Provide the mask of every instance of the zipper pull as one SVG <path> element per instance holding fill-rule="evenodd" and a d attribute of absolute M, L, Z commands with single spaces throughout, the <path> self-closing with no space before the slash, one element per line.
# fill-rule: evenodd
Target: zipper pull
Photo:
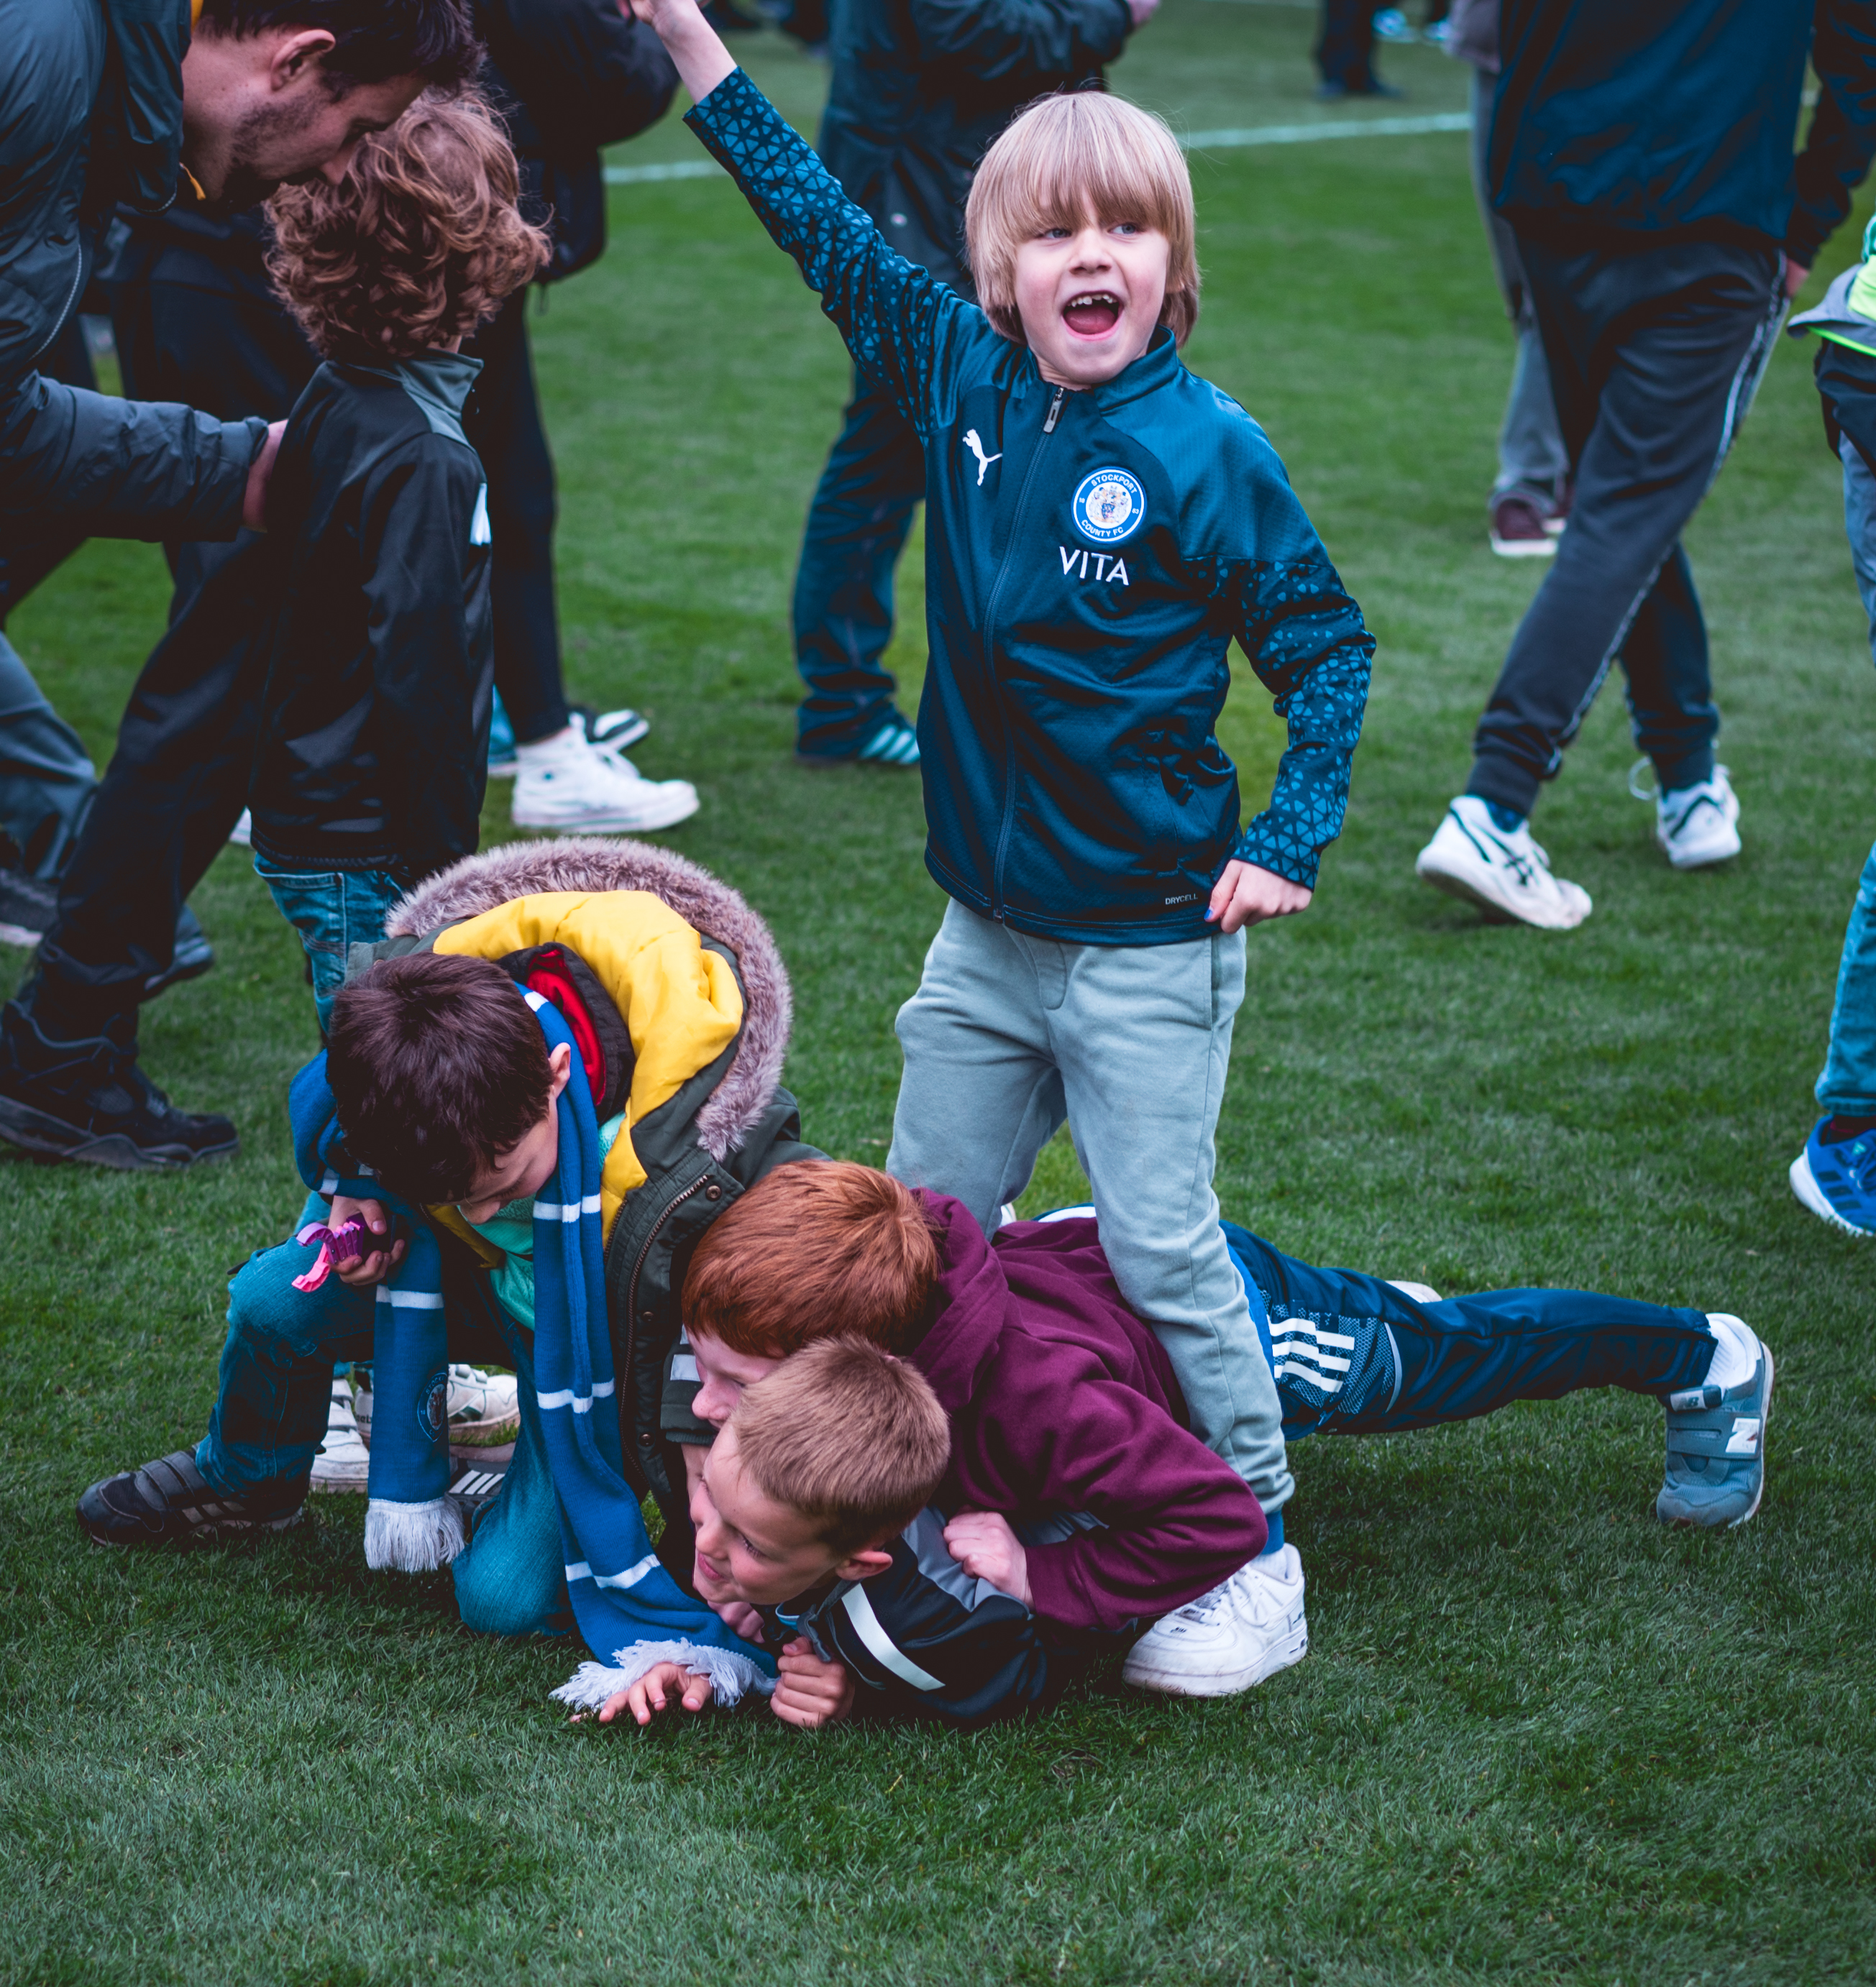
<path fill-rule="evenodd" d="M 1045 435 L 1051 433 L 1054 430 L 1065 400 L 1066 388 L 1058 385 L 1042 428 L 1042 433 Z"/>

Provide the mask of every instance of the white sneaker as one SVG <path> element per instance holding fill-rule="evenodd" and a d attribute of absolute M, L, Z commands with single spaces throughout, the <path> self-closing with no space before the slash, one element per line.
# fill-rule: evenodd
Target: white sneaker
<path fill-rule="evenodd" d="M 1210 1593 L 1161 1619 L 1133 1647 L 1123 1665 L 1122 1680 L 1137 1687 L 1182 1696 L 1209 1697 L 1238 1694 L 1301 1661 L 1307 1648 L 1304 1577 L 1297 1548 L 1287 1543 L 1277 1553 L 1250 1562 Z"/>
<path fill-rule="evenodd" d="M 344 1378 L 335 1378 L 332 1384 L 327 1433 L 313 1459 L 309 1489 L 315 1493 L 363 1494 L 367 1489 L 369 1454 L 361 1439 L 353 1412 L 351 1386 Z"/>
<path fill-rule="evenodd" d="M 693 784 L 683 780 L 656 781 L 645 779 L 622 754 L 591 744 L 575 731 L 549 741 L 516 747 L 519 764 L 511 815 L 516 825 L 573 832 L 643 832 L 673 826 L 694 815 L 701 803 Z"/>
<path fill-rule="evenodd" d="M 452 1452 L 498 1447 L 512 1442 L 519 1429 L 518 1381 L 512 1374 L 491 1374 L 464 1362 L 450 1365 L 447 1402 L 450 1444 Z M 373 1405 L 373 1390 L 361 1384 L 352 1391 L 352 1409 L 356 1427 L 367 1450 L 371 1439 Z"/>
<path fill-rule="evenodd" d="M 1660 793 L 1656 798 L 1656 839 L 1673 867 L 1682 870 L 1707 866 L 1739 855 L 1743 845 L 1737 826 L 1741 808 L 1724 765 L 1716 765 L 1712 778 L 1699 784 Z"/>
<path fill-rule="evenodd" d="M 1431 1286 L 1411 1280 L 1391 1279 L 1387 1280 L 1391 1287 L 1400 1291 L 1415 1301 L 1422 1304 L 1435 1304 L 1442 1301 L 1439 1293 Z"/>
<path fill-rule="evenodd" d="M 1485 801 L 1469 794 L 1454 799 L 1437 832 L 1415 859 L 1415 872 L 1422 880 L 1449 895 L 1475 903 L 1490 914 L 1547 929 L 1571 929 L 1588 917 L 1592 907 L 1590 895 L 1576 884 L 1552 876 L 1547 853 L 1531 837 L 1527 821 L 1509 833 L 1494 827 Z"/>

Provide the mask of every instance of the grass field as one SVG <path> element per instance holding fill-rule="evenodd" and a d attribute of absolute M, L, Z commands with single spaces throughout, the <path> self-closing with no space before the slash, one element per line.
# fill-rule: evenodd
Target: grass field
<path fill-rule="evenodd" d="M 220 965 L 148 1011 L 147 1059 L 184 1105 L 231 1109 L 245 1141 L 235 1162 L 175 1179 L 52 1169 L 0 1155 L 6 1402 L 0 1423 L 0 1978 L 35 1982 L 1813 1982 L 1876 1979 L 1876 1380 L 1868 1257 L 1798 1209 L 1783 1174 L 1807 1127 L 1843 923 L 1868 837 L 1876 696 L 1804 353 L 1788 346 L 1689 542 L 1709 613 L 1747 851 L 1721 872 L 1672 875 L 1625 784 L 1632 750 L 1612 685 L 1541 808 L 1540 835 L 1597 910 L 1572 937 L 1490 927 L 1413 882 L 1411 859 L 1465 775 L 1470 726 L 1537 573 L 1491 558 L 1483 512 L 1510 353 L 1456 135 L 1216 150 L 1196 162 L 1208 301 L 1189 357 L 1264 422 L 1381 643 L 1348 827 L 1308 916 L 1255 934 L 1220 1149 L 1226 1211 L 1299 1253 L 1439 1284 L 1583 1284 L 1744 1314 L 1776 1348 L 1781 1382 L 1765 1508 L 1739 1535 L 1671 1536 L 1654 1523 L 1662 1416 L 1649 1402 L 1594 1394 L 1435 1435 L 1300 1447 L 1289 1526 L 1311 1577 L 1309 1660 L 1253 1695 L 1213 1705 L 1144 1702 L 1105 1676 L 1034 1725 L 963 1739 L 916 1730 L 799 1736 L 753 1713 L 639 1735 L 569 1726 L 546 1699 L 576 1651 L 474 1641 L 456 1624 L 447 1581 L 366 1575 L 357 1500 L 328 1500 L 285 1540 L 181 1555 L 111 1556 L 81 1541 L 70 1505 L 89 1479 L 197 1439 L 211 1398 L 228 1266 L 278 1236 L 295 1204 L 283 1095 L 315 1040 L 294 943 L 236 851 L 197 894 Z M 576 689 L 651 711 L 646 769 L 694 778 L 706 805 L 670 842 L 740 886 L 773 923 L 795 975 L 799 1020 L 788 1071 L 811 1137 L 838 1155 L 881 1161 L 899 1068 L 891 1024 L 943 906 L 923 871 L 915 781 L 793 767 L 785 608 L 800 521 L 843 395 L 838 340 L 725 181 L 616 187 L 610 252 L 536 319 L 538 364 L 562 471 L 562 600 Z M 1115 79 L 1191 131 L 1313 120 L 1305 10 L 1169 0 Z M 100 757 L 167 597 L 154 550 L 96 545 L 28 603 L 11 632 Z M 1247 669 L 1224 734 L 1256 794 L 1281 738 Z M 1459 66 L 1415 49 L 1383 56 L 1412 114 L 1463 102 Z M 811 124 L 823 73 L 768 36 L 747 59 L 800 123 Z M 923 656 L 916 560 L 907 560 L 896 662 L 913 697 Z M 696 156 L 674 123 L 621 153 L 625 161 Z M 1066 1147 L 1048 1154 L 1036 1202 L 1073 1192 Z"/>

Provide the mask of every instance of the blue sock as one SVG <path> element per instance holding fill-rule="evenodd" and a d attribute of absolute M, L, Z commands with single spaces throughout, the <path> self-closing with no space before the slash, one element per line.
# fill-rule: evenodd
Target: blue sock
<path fill-rule="evenodd" d="M 1283 1511 L 1280 1510 L 1275 1513 L 1266 1514 L 1269 1535 L 1262 1557 L 1280 1551 L 1284 1542 Z"/>
<path fill-rule="evenodd" d="M 1527 817 L 1515 809 L 1487 799 L 1485 803 L 1490 817 L 1493 825 L 1501 833 L 1513 833 L 1525 823 Z"/>

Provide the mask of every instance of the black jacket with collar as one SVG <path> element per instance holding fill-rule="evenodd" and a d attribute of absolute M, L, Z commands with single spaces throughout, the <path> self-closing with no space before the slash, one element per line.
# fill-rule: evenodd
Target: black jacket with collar
<path fill-rule="evenodd" d="M 494 679 L 489 525 L 483 467 L 463 435 L 459 416 L 480 363 L 441 353 L 382 367 L 331 362 L 322 366 L 295 405 L 272 481 L 272 528 L 293 546 L 274 627 L 250 794 L 255 851 L 273 862 L 329 869 L 379 869 L 413 882 L 474 851 L 477 843 Z"/>

